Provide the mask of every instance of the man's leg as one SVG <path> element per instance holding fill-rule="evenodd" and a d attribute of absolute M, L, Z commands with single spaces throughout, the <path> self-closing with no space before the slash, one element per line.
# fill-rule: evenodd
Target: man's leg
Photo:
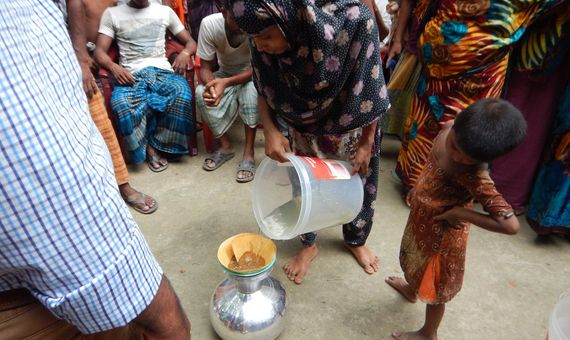
<path fill-rule="evenodd" d="M 134 206 L 136 210 L 143 213 L 156 210 L 155 206 L 157 205 L 155 199 L 136 190 L 129 184 L 129 174 L 123 157 L 120 148 L 116 135 L 104 104 L 104 100 L 100 91 L 97 91 L 89 101 L 89 109 L 92 119 L 103 137 L 111 155 L 116 179 L 122 198 L 130 204 Z"/>
<path fill-rule="evenodd" d="M 259 117 L 257 99 L 257 91 L 252 81 L 240 86 L 237 98 L 239 105 L 239 114 L 244 124 L 245 134 L 245 142 L 242 162 L 237 175 L 237 180 L 240 181 L 249 180 L 253 179 L 255 169 L 254 154 L 254 146 L 257 127 L 260 121 Z M 254 168 L 250 171 L 246 169 L 253 167 Z"/>
<path fill-rule="evenodd" d="M 243 161 L 247 161 L 249 160 L 254 161 L 254 146 L 257 127 L 251 127 L 244 123 L 245 137 L 245 141 L 243 153 Z M 237 176 L 237 178 L 242 180 L 246 178 L 251 177 L 254 175 L 251 171 L 243 170 L 239 170 Z"/>
<path fill-rule="evenodd" d="M 180 304 L 175 292 L 166 276 L 163 277 L 157 293 L 149 306 L 129 324 L 143 335 L 145 339 L 190 339 L 190 335 L 191 325 Z"/>
<path fill-rule="evenodd" d="M 204 120 L 212 132 L 219 143 L 219 148 L 212 154 L 207 157 L 204 161 L 203 168 L 209 171 L 214 170 L 233 157 L 235 153 L 232 143 L 227 133 L 227 131 L 237 116 L 237 101 L 235 100 L 236 86 L 227 87 L 219 104 L 215 107 L 207 106 L 204 101 L 203 97 L 204 89 L 204 85 L 199 85 L 196 89 L 196 106 L 197 112 Z"/>

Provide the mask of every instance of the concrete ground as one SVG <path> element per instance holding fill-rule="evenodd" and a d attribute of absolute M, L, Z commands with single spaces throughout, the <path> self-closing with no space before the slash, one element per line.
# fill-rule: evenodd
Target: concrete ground
<path fill-rule="evenodd" d="M 385 276 L 401 274 L 398 258 L 401 237 L 409 211 L 400 198 L 397 184 L 391 179 L 390 172 L 394 167 L 399 145 L 398 140 L 386 138 L 384 142 L 375 223 L 367 244 L 380 256 L 381 266 L 379 273 L 366 275 L 343 245 L 341 227 L 331 228 L 321 231 L 318 238 L 320 253 L 301 286 L 288 281 L 281 268 L 301 247 L 299 240 L 277 241 L 277 260 L 272 275 L 284 284 L 289 300 L 288 312 L 289 320 L 280 340 L 310 339 L 389 339 L 392 331 L 418 329 L 423 322 L 425 306 L 421 303 L 410 304 L 384 283 Z M 201 144 L 200 154 L 195 157 L 185 157 L 178 163 L 173 163 L 164 173 L 153 173 L 144 165 L 131 168 L 131 182 L 135 187 L 155 197 L 161 206 L 157 212 L 149 216 L 133 213 L 157 259 L 172 282 L 191 321 L 193 339 L 218 339 L 209 322 L 209 301 L 214 290 L 225 275 L 217 262 L 216 253 L 221 242 L 236 233 L 258 231 L 251 204 L 253 183 L 239 184 L 234 180 L 239 156 L 212 173 L 201 169 L 205 153 Z M 538 238 L 521 216 L 522 229 L 516 237 L 494 234 L 475 227 L 471 231 L 463 290 L 448 305 L 439 333 L 440 339 L 545 339 L 549 315 L 562 294 L 570 294 L 570 242 L 558 237 Z M 235 123 L 230 132 L 239 152 L 243 139 L 241 124 Z M 256 141 L 256 159 L 258 163 L 264 158 L 262 131 Z"/>

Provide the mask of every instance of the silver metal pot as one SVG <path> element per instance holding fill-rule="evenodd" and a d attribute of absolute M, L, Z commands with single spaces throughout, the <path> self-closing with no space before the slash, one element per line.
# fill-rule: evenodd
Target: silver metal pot
<path fill-rule="evenodd" d="M 228 278 L 221 282 L 216 289 L 210 302 L 210 320 L 217 334 L 225 340 L 261 340 L 277 338 L 283 330 L 285 325 L 286 299 L 286 293 L 280 282 L 270 276 L 273 264 L 260 272 L 249 276 L 226 271 Z"/>

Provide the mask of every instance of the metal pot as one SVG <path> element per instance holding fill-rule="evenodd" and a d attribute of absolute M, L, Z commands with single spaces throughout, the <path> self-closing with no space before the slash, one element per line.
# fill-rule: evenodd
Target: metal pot
<path fill-rule="evenodd" d="M 228 278 L 222 281 L 217 287 L 210 302 L 210 320 L 217 334 L 225 340 L 276 339 L 284 329 L 286 306 L 286 293 L 280 282 L 270 276 L 273 263 L 259 272 L 251 274 L 240 274 L 226 270 Z"/>

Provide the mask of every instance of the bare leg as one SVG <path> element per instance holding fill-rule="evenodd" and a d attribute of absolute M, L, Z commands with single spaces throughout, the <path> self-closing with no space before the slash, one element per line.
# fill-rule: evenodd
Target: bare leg
<path fill-rule="evenodd" d="M 156 295 L 150 305 L 129 324 L 137 330 L 130 331 L 133 336 L 142 333 L 144 339 L 182 339 L 180 340 L 190 339 L 190 322 L 185 314 L 175 293 L 166 276 L 164 275 Z"/>
<path fill-rule="evenodd" d="M 362 267 L 367 274 L 372 274 L 378 271 L 379 267 L 379 259 L 367 246 L 363 245 L 357 247 L 347 246 L 358 262 Z"/>
<path fill-rule="evenodd" d="M 127 200 L 127 198 L 141 199 L 142 193 L 136 190 L 128 183 L 123 184 L 119 185 L 119 190 L 121 195 L 123 199 Z M 152 197 L 146 194 L 145 198 L 144 203 L 137 203 L 138 208 L 144 211 L 148 211 L 156 205 L 156 200 Z"/>
<path fill-rule="evenodd" d="M 433 340 L 437 339 L 437 331 L 444 314 L 445 308 L 445 304 L 429 305 L 429 303 L 426 307 L 426 317 L 424 325 L 420 330 L 413 332 L 399 333 L 397 332 L 392 334 L 392 338 L 400 340 Z"/>
<path fill-rule="evenodd" d="M 386 283 L 396 290 L 410 302 L 415 303 L 417 299 L 415 292 L 403 278 L 392 276 L 390 276 L 384 280 Z"/>
<path fill-rule="evenodd" d="M 233 146 L 229 137 L 227 133 L 226 133 L 219 138 L 220 146 L 220 151 L 225 154 L 229 154 L 234 152 L 233 150 Z M 215 166 L 215 162 L 211 160 L 206 160 L 205 163 L 209 168 L 211 168 Z"/>
<path fill-rule="evenodd" d="M 308 269 L 311 263 L 318 253 L 318 250 L 316 244 L 313 244 L 309 246 L 304 246 L 295 257 L 285 264 L 284 270 L 287 275 L 289 279 L 297 284 L 301 284 Z"/>
<path fill-rule="evenodd" d="M 252 128 L 245 124 L 244 123 L 245 137 L 245 141 L 243 155 L 243 160 L 254 160 L 254 145 L 256 132 L 257 128 Z M 237 175 L 238 179 L 243 179 L 252 175 L 247 171 L 239 171 Z"/>

